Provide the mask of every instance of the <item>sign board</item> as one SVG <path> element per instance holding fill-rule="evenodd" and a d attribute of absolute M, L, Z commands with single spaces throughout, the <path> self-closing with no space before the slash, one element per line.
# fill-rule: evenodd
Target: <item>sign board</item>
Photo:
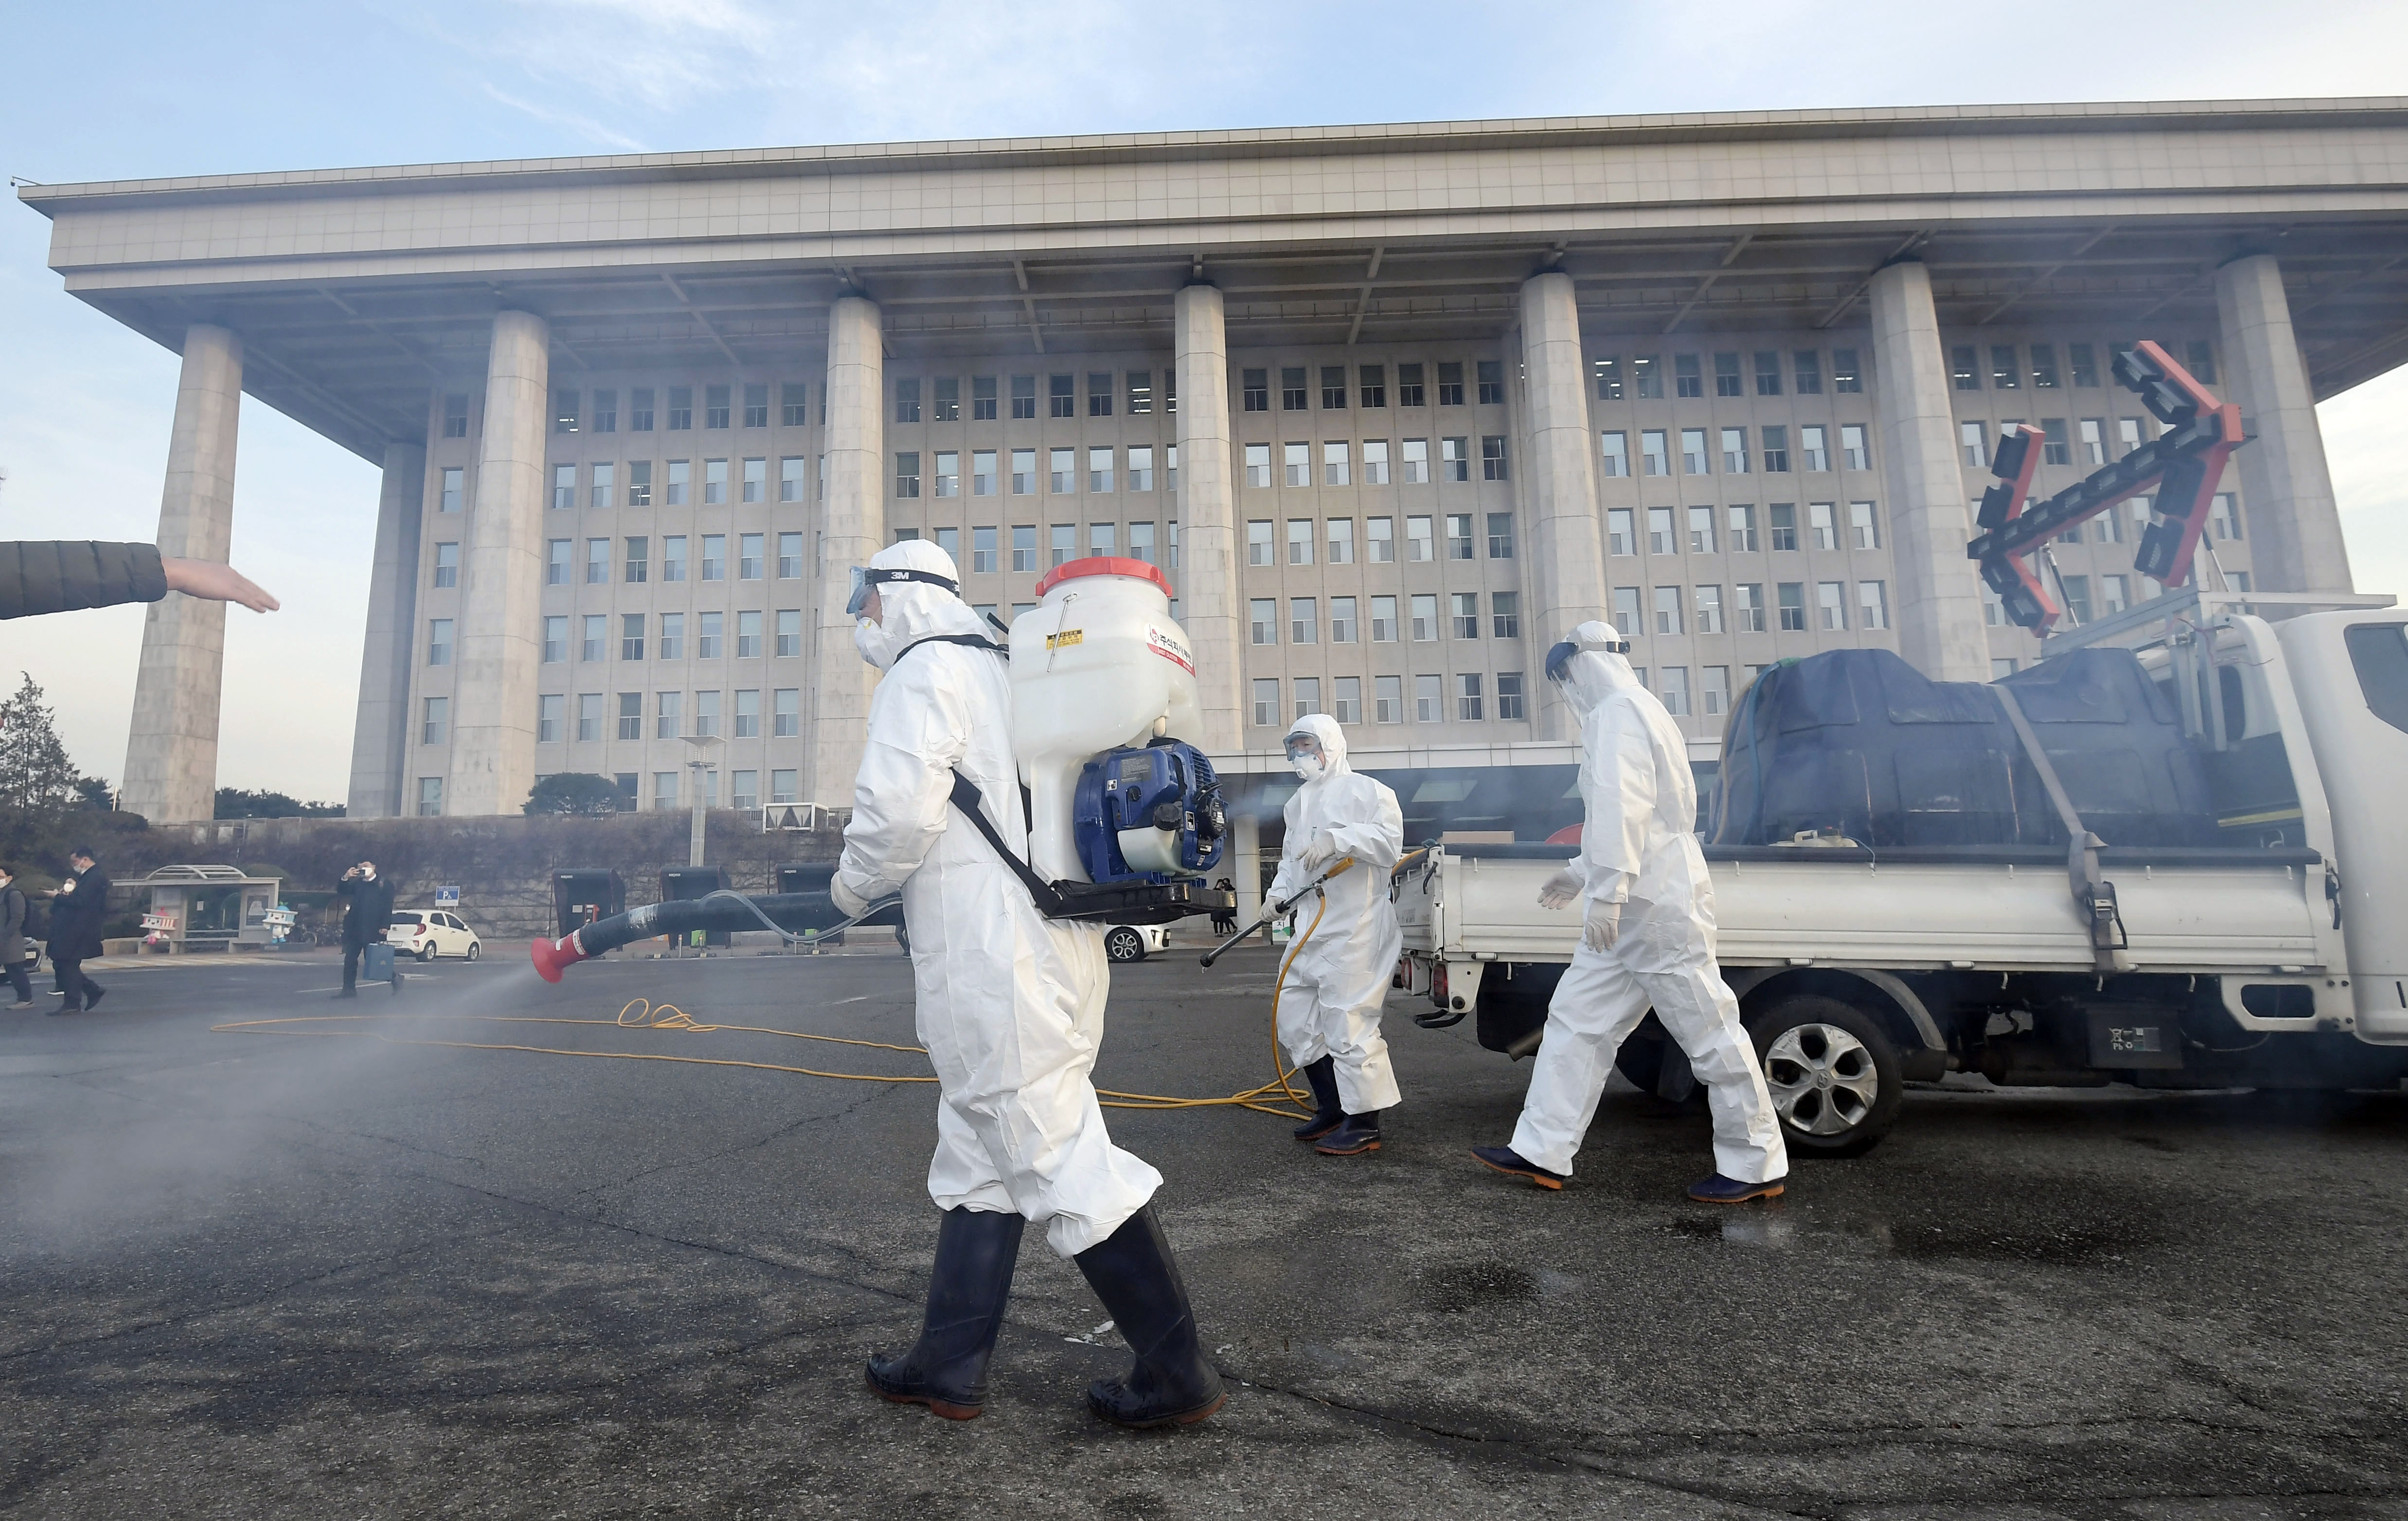
<path fill-rule="evenodd" d="M 457 911 L 461 900 L 461 887 L 455 885 L 440 885 L 436 889 L 435 904 L 437 909 Z"/>
<path fill-rule="evenodd" d="M 796 831 L 809 832 L 816 829 L 818 811 L 816 804 L 774 804 L 764 807 L 762 816 L 762 832 Z"/>
<path fill-rule="evenodd" d="M 143 917 L 141 927 L 146 931 L 175 933 L 179 924 L 178 916 L 168 914 L 146 913 Z"/>

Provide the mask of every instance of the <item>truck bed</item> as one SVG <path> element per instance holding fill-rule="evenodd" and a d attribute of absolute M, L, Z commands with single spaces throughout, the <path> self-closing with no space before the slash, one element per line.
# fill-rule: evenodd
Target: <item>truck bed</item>
<path fill-rule="evenodd" d="M 1727 966 L 1797 966 L 2088 973 L 2094 967 L 2087 931 L 2074 905 L 2063 853 L 2025 847 L 1711 847 L 1706 852 L 1716 895 L 1720 961 Z M 2131 970 L 2156 972 L 2297 974 L 2320 970 L 2319 916 L 2328 915 L 2321 854 L 2307 849 L 2207 849 L 2109 848 L 2100 853 L 2101 874 L 2117 890 Z M 1446 961 L 1568 962 L 1579 941 L 1579 912 L 1543 910 L 1536 901 L 1541 884 L 1577 851 L 1570 845 L 1445 845 L 1401 876 L 1396 897 L 1407 954 Z"/>

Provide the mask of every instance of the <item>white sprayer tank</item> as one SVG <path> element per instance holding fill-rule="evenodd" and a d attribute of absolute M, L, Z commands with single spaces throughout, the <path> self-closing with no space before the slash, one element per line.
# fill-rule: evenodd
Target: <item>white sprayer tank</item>
<path fill-rule="evenodd" d="M 1031 864 L 1048 880 L 1090 881 L 1079 859 L 1073 829 L 1074 796 L 1082 767 L 1096 754 L 1165 736 L 1193 740 L 1200 730 L 1192 646 L 1169 612 L 1170 585 L 1158 568 L 1140 560 L 1096 556 L 1069 562 L 1048 572 L 1039 582 L 1039 604 L 1013 620 L 1009 639 L 1014 699 L 1014 752 L 1031 796 Z"/>

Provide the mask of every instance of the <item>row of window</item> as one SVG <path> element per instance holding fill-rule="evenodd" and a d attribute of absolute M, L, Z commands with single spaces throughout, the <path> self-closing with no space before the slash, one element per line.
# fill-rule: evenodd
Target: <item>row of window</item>
<path fill-rule="evenodd" d="M 2034 390 L 2058 389 L 2068 379 L 2073 388 L 2099 388 L 2101 384 L 2100 352 L 2091 342 L 2066 345 L 2067 366 L 2061 372 L 2055 343 L 2032 343 L 2020 353 L 2014 343 L 1951 344 L 1949 352 L 1952 385 L 1958 391 L 1979 391 L 1985 387 L 2000 391 L 2021 390 L 2027 380 Z M 2186 368 L 2202 385 L 2215 382 L 2214 349 L 2207 340 L 2192 339 L 2184 346 Z M 2111 341 L 2105 348 L 2108 358 L 2135 347 L 2133 339 Z"/>
<path fill-rule="evenodd" d="M 1770 424 L 1754 430 L 1760 439 L 1760 453 L 1751 454 L 1751 429 L 1743 426 L 1678 429 L 1680 474 L 1691 476 L 1791 473 L 1792 460 L 1788 424 Z M 1819 423 L 1798 426 L 1797 469 L 1810 474 L 1832 470 L 1831 428 Z M 1640 430 L 1639 473 L 1652 478 L 1672 475 L 1671 429 Z M 1860 471 L 1871 469 L 1869 431 L 1866 424 L 1838 424 L 1839 459 L 1845 469 Z M 1600 473 L 1607 478 L 1626 478 L 1634 473 L 1627 432 L 1618 430 L 1600 431 Z"/>
<path fill-rule="evenodd" d="M 759 808 L 764 800 L 760 793 L 761 771 L 754 769 L 732 770 L 730 807 L 748 811 Z M 677 769 L 652 772 L 653 807 L 662 811 L 675 811 L 691 805 L 681 801 L 681 775 Z M 438 776 L 418 778 L 416 811 L 420 816 L 432 817 L 441 815 L 445 779 Z M 793 768 L 769 770 L 769 805 L 790 804 L 798 800 L 798 770 Z M 634 811 L 640 806 L 638 793 L 641 773 L 617 773 L 613 777 L 622 811 Z M 719 778 L 715 768 L 704 772 L 703 790 L 706 805 L 716 806 Z"/>
<path fill-rule="evenodd" d="M 1281 598 L 1253 598 L 1248 601 L 1249 641 L 1255 646 L 1372 643 L 1429 642 L 1439 639 L 1520 639 L 1519 592 L 1461 593 L 1328 597 L 1326 624 L 1323 621 L 1321 597 L 1287 597 L 1283 618 Z M 1768 604 L 1765 583 L 1737 583 L 1727 589 L 1719 584 L 1612 589 L 1614 625 L 1628 637 L 1807 630 L 1811 623 L 1806 581 L 1770 582 L 1774 598 Z M 1851 627 L 1849 582 L 1835 581 L 1813 582 L 1813 625 L 1828 631 Z M 1886 629 L 1891 622 L 1884 581 L 1855 582 L 1854 626 L 1868 630 Z M 1489 598 L 1484 618 L 1480 600 Z"/>
<path fill-rule="evenodd" d="M 712 611 L 619 614 L 614 641 L 610 614 L 547 615 L 541 619 L 541 658 L 544 663 L 562 663 L 573 657 L 584 663 L 609 659 L 615 643 L 617 659 L 640 662 L 652 651 L 661 661 L 688 659 L 690 629 L 692 659 L 758 658 L 765 654 L 765 633 L 770 614 L 763 610 Z M 798 609 L 776 611 L 773 640 L 767 650 L 781 659 L 803 655 L 803 614 Z M 453 664 L 457 622 L 450 618 L 427 619 L 426 665 L 443 667 Z M 732 617 L 734 632 L 732 646 L 727 636 Z"/>
<path fill-rule="evenodd" d="M 1778 396 L 1784 394 L 1784 375 L 1797 395 L 1819 395 L 1825 392 L 1826 373 L 1819 350 L 1800 349 L 1784 353 L 1778 350 L 1753 350 L 1753 370 L 1743 369 L 1742 352 L 1716 352 L 1711 355 L 1714 396 L 1737 397 L 1746 394 L 1746 379 L 1752 373 L 1755 395 Z M 1628 355 L 1627 370 L 1624 356 L 1598 356 L 1590 362 L 1598 400 L 1665 398 L 1665 368 L 1658 354 Z M 1675 353 L 1671 365 L 1673 396 L 1694 398 L 1705 396 L 1706 369 L 1701 354 Z M 1830 352 L 1829 390 L 1839 394 L 1862 394 L 1863 375 L 1856 349 L 1841 347 Z"/>
<path fill-rule="evenodd" d="M 2067 418 L 2042 418 L 2039 425 L 2043 435 L 2043 464 L 2062 466 L 2076 463 L 2075 443 L 2078 438 L 2082 466 L 2101 466 L 2109 461 L 2107 440 L 2111 427 L 2118 442 L 2117 457 L 2141 447 L 2148 431 L 2138 417 L 2114 418 L 2082 418 L 2070 429 Z M 1970 467 L 1986 468 L 1993 463 L 1992 424 L 1981 422 L 1960 422 L 1959 432 L 1964 463 Z M 2002 434 L 2004 429 L 2029 425 L 2023 418 L 2002 420 L 1998 427 Z"/>
<path fill-rule="evenodd" d="M 1439 674 L 1369 677 L 1369 709 L 1365 709 L 1366 677 L 1292 677 L 1284 682 L 1275 678 L 1254 679 L 1251 686 L 1251 723 L 1257 726 L 1285 725 L 1311 713 L 1326 712 L 1342 725 L 1414 723 L 1484 722 L 1491 716 L 1503 723 L 1526 719 L 1525 673 L 1512 671 L 1492 673 L 1459 672 L 1451 681 Z M 1654 688 L 1673 716 L 1727 714 L 1733 693 L 1731 666 L 1698 667 L 1698 681 L 1693 693 L 1689 667 L 1658 667 Z M 1740 667 L 1742 689 L 1765 668 L 1761 664 Z M 1648 684 L 1649 667 L 1633 667 L 1641 684 Z"/>
<path fill-rule="evenodd" d="M 800 737 L 800 688 L 770 689 L 765 715 L 763 689 L 698 692 L 657 691 L 648 716 L 643 692 L 576 694 L 573 721 L 568 695 L 545 695 L 538 697 L 538 742 L 594 742 L 605 739 L 641 740 L 648 736 L 661 739 L 726 736 L 740 739 Z M 430 696 L 422 698 L 420 743 L 432 746 L 449 741 L 450 697 Z"/>

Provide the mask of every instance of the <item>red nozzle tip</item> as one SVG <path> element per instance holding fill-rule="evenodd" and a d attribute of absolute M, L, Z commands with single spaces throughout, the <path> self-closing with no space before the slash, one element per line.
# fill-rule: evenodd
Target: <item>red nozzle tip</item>
<path fill-rule="evenodd" d="M 587 958 L 572 936 L 556 940 L 538 938 L 530 943 L 530 954 L 536 971 L 549 983 L 558 983 L 563 968 Z"/>

